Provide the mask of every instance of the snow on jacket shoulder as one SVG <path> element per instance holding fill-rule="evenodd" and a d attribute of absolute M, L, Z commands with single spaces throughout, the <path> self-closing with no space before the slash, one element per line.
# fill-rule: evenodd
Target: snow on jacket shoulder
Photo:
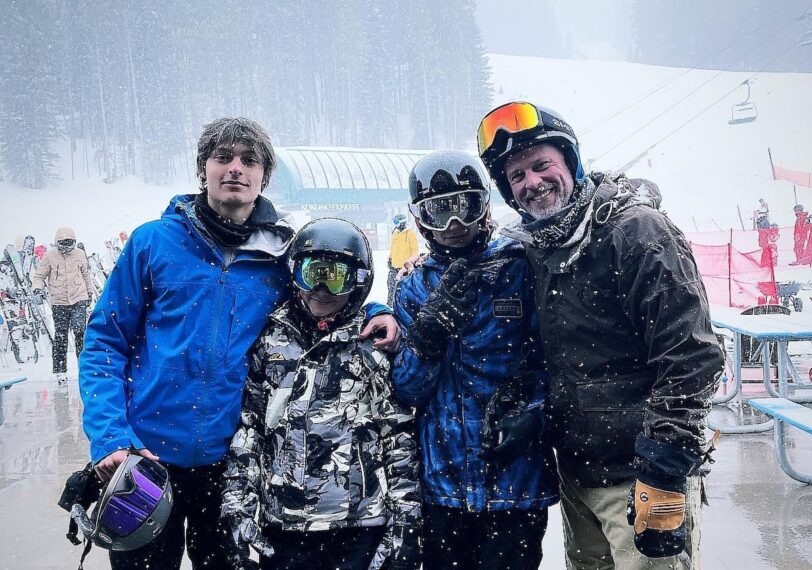
<path fill-rule="evenodd" d="M 514 240 L 503 238 L 491 242 L 481 256 L 471 259 L 468 265 L 483 268 L 475 318 L 449 344 L 447 355 L 438 363 L 422 360 L 404 341 L 393 365 L 393 379 L 396 395 L 402 403 L 418 407 L 418 429 L 421 447 L 423 496 L 431 504 L 474 511 L 543 508 L 558 501 L 558 483 L 552 447 L 545 436 L 534 442 L 527 455 L 502 468 L 480 459 L 480 429 L 485 407 L 497 387 L 513 377 L 530 346 L 534 345 L 533 334 L 538 328 L 534 306 L 532 275 L 522 247 Z M 417 313 L 435 288 L 448 265 L 431 258 L 401 282 L 395 300 L 395 314 L 406 335 Z M 541 357 L 537 355 L 530 368 L 539 368 L 538 390 L 531 405 L 538 406 L 546 399 L 547 379 L 541 368 Z"/>
<path fill-rule="evenodd" d="M 258 502 L 261 522 L 280 529 L 311 531 L 363 526 L 380 526 L 392 519 L 400 525 L 413 526 L 420 522 L 416 443 L 412 432 L 414 417 L 392 399 L 389 377 L 389 363 L 384 354 L 373 348 L 370 341 L 358 341 L 363 315 L 323 337 L 309 349 L 294 321 L 294 311 L 286 305 L 273 314 L 270 324 L 251 351 L 249 377 L 246 384 L 241 425 L 232 442 L 226 472 L 223 514 L 254 517 Z"/>
<path fill-rule="evenodd" d="M 91 444 L 91 455 L 94 462 L 119 449 L 147 447 L 167 462 L 183 467 L 209 465 L 223 458 L 238 424 L 242 389 L 247 370 L 246 354 L 272 312 L 289 294 L 289 275 L 283 255 L 290 232 L 280 232 L 267 243 L 236 248 L 229 264 L 198 222 L 192 207 L 194 196 L 176 196 L 160 219 L 137 228 L 127 242 L 92 313 L 80 362 L 80 385 L 84 406 L 83 426 Z M 269 227 L 273 227 L 274 218 L 270 213 Z"/>
<path fill-rule="evenodd" d="M 723 363 L 722 355 L 711 329 L 707 299 L 691 250 L 683 235 L 665 215 L 644 201 L 620 199 L 615 180 L 604 179 L 595 191 L 595 215 L 590 238 L 575 261 L 569 266 L 564 261 L 573 258 L 571 251 L 561 249 L 549 252 L 529 246 L 526 253 L 534 266 L 536 305 L 542 312 L 541 333 L 550 381 L 549 410 L 553 420 L 551 428 L 561 466 L 585 487 L 604 487 L 634 477 L 635 444 L 641 435 L 659 443 L 663 469 L 678 455 L 698 458 L 703 439 L 703 420 L 708 411 Z"/>
<path fill-rule="evenodd" d="M 45 255 L 32 276 L 32 289 L 42 289 L 46 284 L 48 288 L 49 302 L 53 305 L 70 305 L 91 299 L 94 289 L 86 253 L 77 247 L 66 255 L 61 253 L 57 248 L 51 248 Z"/>

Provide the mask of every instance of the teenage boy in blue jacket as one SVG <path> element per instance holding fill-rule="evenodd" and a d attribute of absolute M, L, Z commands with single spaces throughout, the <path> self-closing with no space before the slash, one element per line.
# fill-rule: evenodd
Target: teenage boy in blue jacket
<path fill-rule="evenodd" d="M 161 218 L 137 228 L 127 243 L 90 318 L 80 365 L 80 385 L 84 406 L 83 426 L 91 444 L 91 457 L 100 476 L 107 480 L 130 450 L 167 465 L 176 499 L 171 517 L 162 533 L 144 548 L 127 552 L 111 552 L 112 568 L 179 568 L 185 545 L 194 568 L 227 568 L 225 533 L 219 521 L 223 460 L 239 421 L 242 390 L 247 371 L 246 352 L 259 335 L 269 315 L 291 295 L 285 254 L 293 233 L 261 193 L 267 185 L 276 162 L 270 139 L 261 126 L 245 118 L 223 118 L 206 125 L 198 143 L 197 167 L 201 194 L 175 196 Z M 391 346 L 397 326 L 390 315 L 381 315 L 370 322 L 364 331 L 367 335 L 384 326 L 390 334 L 376 344 Z"/>
<path fill-rule="evenodd" d="M 410 177 L 411 210 L 431 252 L 428 260 L 400 283 L 395 298 L 395 312 L 406 339 L 393 365 L 393 382 L 398 400 L 416 408 L 421 451 L 425 568 L 538 568 L 542 557 L 541 542 L 547 526 L 547 507 L 558 501 L 557 473 L 551 445 L 544 439 L 546 379 L 529 333 L 536 328 L 531 275 L 521 245 L 507 238 L 491 241 L 489 194 L 491 180 L 480 161 L 466 152 L 442 151 L 426 156 L 415 165 Z"/>

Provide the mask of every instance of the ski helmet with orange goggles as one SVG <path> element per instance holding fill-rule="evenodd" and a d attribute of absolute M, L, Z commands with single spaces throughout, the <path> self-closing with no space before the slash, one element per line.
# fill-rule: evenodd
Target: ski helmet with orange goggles
<path fill-rule="evenodd" d="M 438 151 L 425 156 L 416 163 L 410 174 L 409 183 L 410 199 L 410 212 L 414 215 L 421 227 L 434 231 L 445 231 L 454 220 L 467 227 L 483 219 L 489 211 L 490 188 L 491 182 L 488 174 L 480 160 L 466 152 L 460 151 Z"/>
<path fill-rule="evenodd" d="M 500 192 L 508 204 L 514 205 L 512 193 L 504 173 L 505 163 L 509 157 L 537 144 L 548 142 L 560 148 L 570 171 L 576 184 L 582 184 L 586 177 L 581 161 L 578 141 L 573 129 L 556 111 L 527 102 L 518 101 L 505 104 L 491 111 L 482 119 L 477 134 L 478 149 L 480 157 L 493 178 Z"/>

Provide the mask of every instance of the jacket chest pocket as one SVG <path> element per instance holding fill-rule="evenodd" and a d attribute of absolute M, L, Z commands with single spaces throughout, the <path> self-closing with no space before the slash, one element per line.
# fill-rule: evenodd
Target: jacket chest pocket
<path fill-rule="evenodd" d="M 579 409 L 585 412 L 644 412 L 646 399 L 645 394 L 649 382 L 643 378 L 618 378 L 596 382 L 580 383 L 576 385 L 578 404 Z"/>

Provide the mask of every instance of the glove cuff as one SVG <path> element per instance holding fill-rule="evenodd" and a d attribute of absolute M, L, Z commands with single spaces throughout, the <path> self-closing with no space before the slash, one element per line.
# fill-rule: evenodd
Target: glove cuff
<path fill-rule="evenodd" d="M 690 442 L 686 441 L 685 444 L 656 440 L 641 433 L 637 437 L 635 443 L 635 452 L 638 460 L 646 468 L 655 474 L 660 473 L 666 478 L 680 478 L 684 480 L 701 462 L 702 457 L 698 442 L 694 449 L 690 448 Z"/>
<path fill-rule="evenodd" d="M 635 461 L 635 468 L 637 472 L 637 480 L 646 485 L 660 490 L 685 494 L 687 489 L 687 477 L 673 476 L 663 472 L 644 460 L 637 458 Z"/>

